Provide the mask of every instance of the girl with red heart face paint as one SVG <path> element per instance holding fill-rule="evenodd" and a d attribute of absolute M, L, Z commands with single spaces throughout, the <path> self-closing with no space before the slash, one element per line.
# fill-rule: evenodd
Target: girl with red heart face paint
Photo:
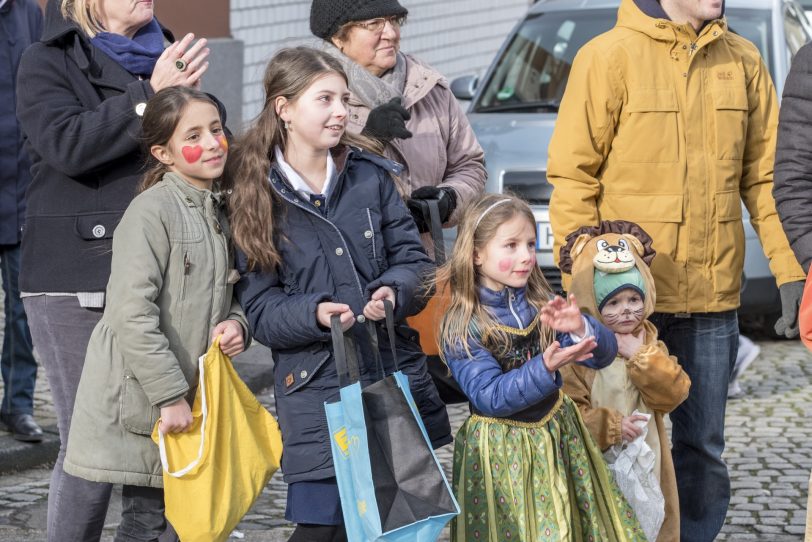
<path fill-rule="evenodd" d="M 160 483 L 161 461 L 158 448 L 149 437 L 154 425 L 163 434 L 189 431 L 194 421 L 186 394 L 196 386 L 197 359 L 218 336 L 221 351 L 231 357 L 244 350 L 247 322 L 232 295 L 236 272 L 225 211 L 213 186 L 222 174 L 228 149 L 218 108 L 208 95 L 185 87 L 169 87 L 153 95 L 144 112 L 141 137 L 150 152 L 152 161 L 140 194 L 133 199 L 114 232 L 111 268 L 104 315 L 90 338 L 84 365 L 89 375 L 105 374 L 105 378 L 83 377 L 79 389 L 72 427 L 65 463 L 76 477 L 111 470 L 113 464 L 124 474 L 124 494 L 149 494 L 137 512 L 159 526 L 164 520 L 164 496 L 161 489 L 146 489 Z M 111 415 L 104 404 L 126 404 L 122 389 L 109 383 L 123 382 L 127 375 L 138 375 L 133 382 L 145 405 L 128 407 L 127 415 L 140 430 L 125 430 L 118 415 Z"/>
<path fill-rule="evenodd" d="M 154 166 L 144 183 L 144 188 L 158 181 L 166 171 L 173 172 L 197 188 L 211 190 L 215 179 L 220 178 L 224 169 L 228 151 L 228 146 L 218 108 L 207 95 L 200 93 L 205 99 L 189 99 L 184 105 L 172 104 L 177 109 L 168 109 L 162 115 L 153 110 L 148 118 L 145 111 L 143 131 L 146 137 L 151 137 L 149 150 L 154 160 Z"/>

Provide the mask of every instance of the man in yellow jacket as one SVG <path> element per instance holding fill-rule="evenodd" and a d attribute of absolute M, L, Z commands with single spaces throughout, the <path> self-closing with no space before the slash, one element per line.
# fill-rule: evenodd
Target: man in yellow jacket
<path fill-rule="evenodd" d="M 673 454 L 681 507 L 681 540 L 695 542 L 712 541 L 723 525 L 730 497 L 729 475 L 721 456 L 724 446 L 724 413 L 730 373 L 735 361 L 738 341 L 737 313 L 745 248 L 740 201 L 746 205 L 780 288 L 784 313 L 779 328 L 795 332 L 798 306 L 805 276 L 789 246 L 776 212 L 771 192 L 778 111 L 775 90 L 756 46 L 728 30 L 723 14 L 723 0 L 622 0 L 616 27 L 585 45 L 575 58 L 549 150 L 548 176 L 554 187 L 549 211 L 557 248 L 569 232 L 605 220 L 626 220 L 638 223 L 652 236 L 657 254 L 651 267 L 657 288 L 656 312 L 652 318 L 670 351 L 675 354 L 693 382 L 688 400 L 673 412 Z"/>

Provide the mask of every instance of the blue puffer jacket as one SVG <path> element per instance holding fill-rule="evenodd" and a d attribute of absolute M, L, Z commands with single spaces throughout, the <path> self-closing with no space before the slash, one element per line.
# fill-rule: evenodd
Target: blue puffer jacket
<path fill-rule="evenodd" d="M 399 368 L 408 376 L 412 392 L 432 442 L 436 447 L 452 441 L 447 412 L 427 372 L 417 333 L 401 321 L 422 308 L 414 299 L 425 275 L 434 267 L 423 248 L 416 227 L 389 174 L 400 170 L 398 164 L 362 150 L 343 148 L 333 152 L 338 174 L 322 214 L 319 209 L 295 192 L 275 165 L 270 174 L 272 187 L 283 201 L 278 221 L 279 245 L 283 263 L 276 272 L 247 272 L 243 255 L 238 255 L 238 266 L 242 277 L 235 289 L 256 340 L 273 350 L 277 412 L 284 442 L 282 465 L 286 483 L 334 477 L 324 402 L 337 401 L 339 387 L 329 330 L 321 328 L 316 319 L 316 306 L 323 301 L 347 303 L 355 315 L 361 315 L 373 291 L 386 284 L 396 291 L 395 311 Z M 362 385 L 380 379 L 372 355 L 372 345 L 365 325 L 356 324 L 352 329 L 359 352 Z M 387 373 L 394 370 L 386 333 L 378 333 L 379 350 Z"/>
<path fill-rule="evenodd" d="M 476 411 L 486 416 L 497 417 L 507 417 L 532 407 L 559 390 L 563 382 L 558 371 L 551 373 L 546 369 L 540 354 L 516 369 L 504 372 L 498 360 L 484 347 L 477 343 L 471 346 L 471 359 L 460 349 L 446 348 L 445 352 L 451 372 Z M 529 325 L 538 313 L 526 300 L 524 289 L 505 288 L 500 293 L 480 286 L 479 290 L 480 300 L 503 325 L 522 329 Z M 590 316 L 585 316 L 589 326 L 588 333 L 596 338 L 597 347 L 593 352 L 593 358 L 583 364 L 595 369 L 601 369 L 611 364 L 617 353 L 617 345 L 613 332 Z M 562 348 L 575 344 L 568 333 L 557 333 L 556 338 Z"/>

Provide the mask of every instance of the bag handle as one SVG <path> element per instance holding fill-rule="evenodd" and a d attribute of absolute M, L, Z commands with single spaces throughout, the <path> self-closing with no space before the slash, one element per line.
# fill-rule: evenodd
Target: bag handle
<path fill-rule="evenodd" d="M 431 236 L 434 243 L 435 257 L 435 262 L 437 266 L 444 264 L 446 260 L 446 256 L 442 223 L 440 216 L 438 201 L 437 199 L 426 200 L 428 205 L 429 214 L 427 222 L 429 224 Z"/>
<path fill-rule="evenodd" d="M 352 384 L 360 380 L 360 371 L 355 346 L 355 341 L 341 330 L 340 315 L 332 314 L 331 319 L 331 335 L 340 388 Z M 395 343 L 394 318 L 394 308 L 392 302 L 384 298 L 385 320 L 395 372 L 399 371 L 399 367 Z M 381 373 L 381 378 L 385 377 L 385 371 L 379 350 L 377 332 L 375 322 L 366 319 L 366 326 L 376 361 Z"/>
<path fill-rule="evenodd" d="M 445 263 L 446 256 L 442 223 L 440 216 L 438 199 L 423 199 L 419 200 L 412 200 L 419 202 L 419 206 L 424 222 L 429 228 L 429 232 L 433 241 L 435 256 L 435 264 L 439 266 Z"/>
<path fill-rule="evenodd" d="M 198 392 L 201 398 L 201 411 L 202 417 L 200 429 L 200 443 L 197 457 L 184 467 L 176 471 L 171 471 L 169 466 L 164 437 L 164 433 L 159 429 L 158 436 L 159 453 L 163 469 L 169 476 L 179 478 L 187 474 L 193 469 L 198 466 L 203 457 L 204 453 L 205 436 L 208 414 L 207 400 L 205 382 L 205 366 L 204 361 L 209 353 L 204 353 L 198 360 L 199 381 L 198 388 Z M 220 335 L 213 342 L 212 348 L 219 348 Z"/>

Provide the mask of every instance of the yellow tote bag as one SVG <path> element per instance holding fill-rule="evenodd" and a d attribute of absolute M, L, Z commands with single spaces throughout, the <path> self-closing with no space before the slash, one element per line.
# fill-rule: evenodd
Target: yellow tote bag
<path fill-rule="evenodd" d="M 151 437 L 159 445 L 162 464 L 167 518 L 183 542 L 224 542 L 250 508 L 280 464 L 282 449 L 281 434 L 276 420 L 258 401 L 237 374 L 226 355 L 219 349 L 219 337 L 206 354 L 199 358 L 199 386 L 192 410 L 194 423 L 186 433 L 160 434 L 157 423 Z"/>

